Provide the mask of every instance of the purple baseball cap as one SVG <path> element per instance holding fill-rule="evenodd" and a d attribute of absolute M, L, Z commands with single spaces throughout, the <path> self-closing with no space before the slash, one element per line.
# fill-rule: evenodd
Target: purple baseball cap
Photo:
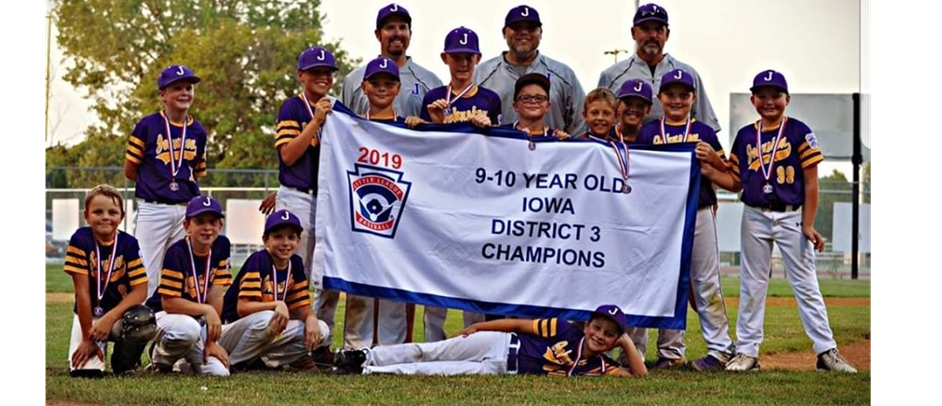
<path fill-rule="evenodd" d="M 538 26 L 542 26 L 539 14 L 535 8 L 525 5 L 520 5 L 510 10 L 506 16 L 504 27 L 508 27 L 514 23 L 519 22 L 530 22 L 534 23 Z"/>
<path fill-rule="evenodd" d="M 364 81 L 379 73 L 386 73 L 392 75 L 397 80 L 399 80 L 399 70 L 397 64 L 389 58 L 383 56 L 379 56 L 368 63 L 365 70 Z"/>
<path fill-rule="evenodd" d="M 754 77 L 753 84 L 749 91 L 755 92 L 757 88 L 766 86 L 778 88 L 782 90 L 788 95 L 788 87 L 787 82 L 783 74 L 777 71 L 769 69 L 761 72 Z"/>
<path fill-rule="evenodd" d="M 693 91 L 696 91 L 696 86 L 693 78 L 691 74 L 679 68 L 678 69 L 674 69 L 662 76 L 659 89 L 659 93 L 663 91 L 668 85 L 675 83 L 680 83 L 685 85 Z"/>
<path fill-rule="evenodd" d="M 171 84 L 178 81 L 185 80 L 195 84 L 201 81 L 201 79 L 195 75 L 192 69 L 184 65 L 171 65 L 162 71 L 157 81 L 158 89 L 162 90 Z"/>
<path fill-rule="evenodd" d="M 408 11 L 403 7 L 395 3 L 392 3 L 380 9 L 377 15 L 376 26 L 377 30 L 382 28 L 386 19 L 393 16 L 399 16 L 408 24 L 411 29 L 412 25 L 412 20 Z"/>
<path fill-rule="evenodd" d="M 265 223 L 264 233 L 267 234 L 276 228 L 284 225 L 288 225 L 293 227 L 297 230 L 299 234 L 303 231 L 303 228 L 298 217 L 294 214 L 286 210 L 278 210 L 269 215 Z"/>
<path fill-rule="evenodd" d="M 599 306 L 592 314 L 610 319 L 617 324 L 621 332 L 625 332 L 627 325 L 627 317 L 619 307 L 615 305 L 610 304 Z"/>
<path fill-rule="evenodd" d="M 636 97 L 642 99 L 649 104 L 653 104 L 652 98 L 653 96 L 653 88 L 646 82 L 639 79 L 630 79 L 625 82 L 622 85 L 617 96 L 618 99 L 622 99 L 630 97 Z"/>
<path fill-rule="evenodd" d="M 632 24 L 636 26 L 643 22 L 650 21 L 656 21 L 661 23 L 666 26 L 668 26 L 668 15 L 666 9 L 654 3 L 650 3 L 639 6 L 637 9 Z"/>
<path fill-rule="evenodd" d="M 317 67 L 326 67 L 335 71 L 339 69 L 336 67 L 335 58 L 331 52 L 323 47 L 315 46 L 306 49 L 299 55 L 298 62 L 298 70 L 305 71 Z"/>
<path fill-rule="evenodd" d="M 223 218 L 225 217 L 222 211 L 220 203 L 215 199 L 210 196 L 200 195 L 191 199 L 187 205 L 185 216 L 187 218 L 192 218 L 204 213 L 214 213 Z"/>
<path fill-rule="evenodd" d="M 446 36 L 444 48 L 444 53 L 450 54 L 457 53 L 468 53 L 480 55 L 478 35 L 472 30 L 462 26 L 451 31 Z"/>

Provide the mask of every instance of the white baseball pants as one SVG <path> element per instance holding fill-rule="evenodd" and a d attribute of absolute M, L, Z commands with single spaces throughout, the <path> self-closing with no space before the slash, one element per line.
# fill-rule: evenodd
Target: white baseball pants
<path fill-rule="evenodd" d="M 174 243 L 184 238 L 185 232 L 183 225 L 186 209 L 186 205 L 171 205 L 145 202 L 141 199 L 137 199 L 138 208 L 135 216 L 134 227 L 134 234 L 139 244 L 142 261 L 145 267 L 148 279 L 148 297 L 152 296 L 159 286 L 161 272 L 166 251 Z"/>
<path fill-rule="evenodd" d="M 512 333 L 486 331 L 473 334 L 466 337 L 459 336 L 447 340 L 429 343 L 413 343 L 389 346 L 379 346 L 370 351 L 363 373 L 368 374 L 384 373 L 389 374 L 428 375 L 462 375 L 466 374 L 483 375 L 507 374 L 507 363 Z"/>

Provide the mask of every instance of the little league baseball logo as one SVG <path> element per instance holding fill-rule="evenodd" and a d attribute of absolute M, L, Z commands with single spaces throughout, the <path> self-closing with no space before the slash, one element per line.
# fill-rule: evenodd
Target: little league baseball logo
<path fill-rule="evenodd" d="M 411 182 L 402 181 L 403 172 L 367 165 L 355 164 L 355 171 L 347 171 L 350 188 L 350 207 L 352 231 L 372 234 L 391 239 L 395 237 L 395 233 L 411 187 Z"/>

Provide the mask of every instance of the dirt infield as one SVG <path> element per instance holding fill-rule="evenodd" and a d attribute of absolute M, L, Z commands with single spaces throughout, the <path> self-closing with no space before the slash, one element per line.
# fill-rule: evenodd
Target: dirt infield
<path fill-rule="evenodd" d="M 816 363 L 816 354 L 811 350 L 767 355 L 761 355 L 760 362 L 762 369 L 779 369 L 801 371 L 814 370 Z M 864 341 L 858 342 L 848 345 L 839 347 L 840 353 L 845 358 L 860 371 L 869 371 L 871 359 L 871 342 L 869 339 Z"/>
<path fill-rule="evenodd" d="M 45 296 L 46 303 L 52 304 L 53 303 L 58 303 L 73 302 L 75 296 L 71 293 L 46 293 L 46 298 Z"/>
<path fill-rule="evenodd" d="M 812 349 L 806 351 L 761 355 L 760 362 L 762 369 L 778 369 L 802 371 L 814 370 L 816 365 L 816 355 Z M 867 340 L 839 347 L 841 354 L 860 371 L 870 371 L 871 343 L 868 338 Z M 872 299 L 868 297 L 838 297 L 836 298 L 825 298 L 825 302 L 828 307 L 869 307 Z M 797 307 L 797 303 L 794 297 L 771 297 L 767 299 L 767 306 Z M 726 300 L 728 309 L 738 309 L 739 298 L 730 298 Z"/>

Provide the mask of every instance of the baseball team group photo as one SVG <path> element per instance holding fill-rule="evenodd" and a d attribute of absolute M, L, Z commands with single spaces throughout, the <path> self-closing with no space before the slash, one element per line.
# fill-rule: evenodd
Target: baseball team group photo
<path fill-rule="evenodd" d="M 845 0 L 830 2 L 731 1 L 722 12 L 708 1 L 600 2 L 584 5 L 552 1 L 439 2 L 224 0 L 120 1 L 116 0 L 52 0 L 47 6 L 50 41 L 47 64 L 45 391 L 47 404 L 561 404 L 610 402 L 652 404 L 870 404 L 871 376 L 869 100 L 858 77 L 841 72 L 868 63 L 859 48 L 861 2 Z M 820 7 L 817 19 L 797 28 L 805 7 Z M 742 29 L 716 27 L 742 20 Z"/>

